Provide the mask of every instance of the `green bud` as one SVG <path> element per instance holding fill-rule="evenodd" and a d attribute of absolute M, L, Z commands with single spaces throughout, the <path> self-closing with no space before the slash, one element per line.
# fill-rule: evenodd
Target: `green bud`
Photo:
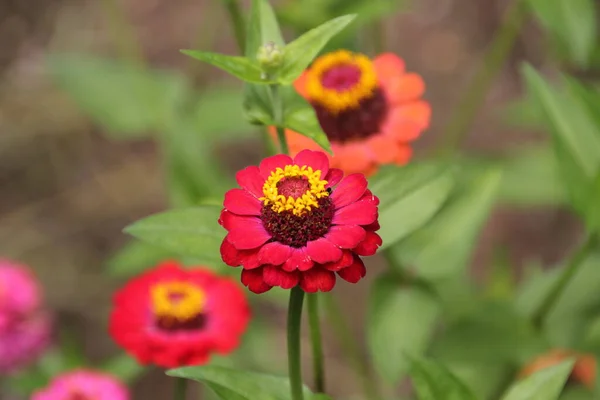
<path fill-rule="evenodd" d="M 262 68 L 266 71 L 272 71 L 278 69 L 282 65 L 284 57 L 284 51 L 278 45 L 273 42 L 267 42 L 266 44 L 260 47 L 257 54 L 257 58 Z"/>

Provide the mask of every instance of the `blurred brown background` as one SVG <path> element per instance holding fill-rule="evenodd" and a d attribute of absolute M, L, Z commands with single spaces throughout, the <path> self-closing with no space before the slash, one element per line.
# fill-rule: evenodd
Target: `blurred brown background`
<path fill-rule="evenodd" d="M 96 126 L 49 80 L 44 68 L 45 54 L 57 51 L 82 52 L 116 56 L 118 47 L 110 22 L 111 0 L 0 0 L 0 256 L 28 263 L 37 271 L 45 287 L 48 300 L 61 322 L 71 324 L 83 340 L 87 356 L 98 361 L 117 350 L 106 333 L 106 321 L 112 290 L 119 284 L 102 273 L 105 260 L 127 240 L 121 229 L 136 219 L 163 209 L 167 205 L 156 147 L 150 142 L 118 143 L 107 140 L 100 127 Z M 498 0 L 413 0 L 412 12 L 400 13 L 386 20 L 386 40 L 388 48 L 405 58 L 408 68 L 423 75 L 428 85 L 426 97 L 433 105 L 433 125 L 417 144 L 418 150 L 422 151 L 435 144 L 458 99 L 479 65 L 483 53 L 499 24 L 506 2 Z M 214 72 L 210 67 L 189 68 L 189 60 L 177 51 L 181 48 L 196 47 L 234 53 L 235 45 L 225 12 L 218 0 L 121 0 L 116 3 L 122 7 L 142 46 L 143 54 L 151 65 L 191 71 L 200 87 L 209 80 Z M 519 210 L 498 206 L 483 233 L 474 263 L 476 276 L 482 280 L 495 245 L 508 246 L 510 257 L 517 267 L 530 258 L 540 259 L 547 265 L 563 255 L 577 239 L 578 227 L 564 210 L 551 208 Z M 521 86 L 515 66 L 525 58 L 539 67 L 546 67 L 540 31 L 530 23 L 520 38 L 509 62 L 497 78 L 464 146 L 470 151 L 498 154 L 513 146 L 543 139 L 543 135 L 507 128 L 497 116 L 498 106 L 520 95 Z M 354 392 L 352 372 L 342 365 L 338 348 L 326 346 L 328 372 L 333 395 L 345 397 Z M 356 334 L 363 335 L 362 318 L 368 284 L 352 287 L 352 296 L 343 284 L 337 294 L 343 298 L 344 311 L 352 317 Z M 157 371 L 136 384 L 136 399 L 168 399 L 171 383 Z M 283 328 L 283 318 L 274 317 L 274 325 Z M 254 155 L 248 152 L 248 162 L 254 161 Z M 283 335 L 279 344 L 284 349 Z"/>

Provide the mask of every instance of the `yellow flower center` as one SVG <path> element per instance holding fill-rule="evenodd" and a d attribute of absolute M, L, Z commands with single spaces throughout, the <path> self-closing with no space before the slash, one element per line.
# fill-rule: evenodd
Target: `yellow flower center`
<path fill-rule="evenodd" d="M 340 50 L 325 55 L 318 58 L 307 72 L 306 87 L 308 97 L 311 102 L 319 104 L 333 114 L 337 114 L 342 111 L 359 108 L 361 100 L 371 97 L 378 85 L 377 77 L 371 60 L 364 55 L 350 52 L 346 50 Z"/>
<path fill-rule="evenodd" d="M 204 309 L 206 301 L 205 293 L 196 285 L 186 282 L 180 282 L 176 281 L 174 282 L 162 283 L 154 285 L 151 290 L 152 303 L 154 315 L 159 318 L 177 321 L 187 321 L 196 318 Z"/>
<path fill-rule="evenodd" d="M 318 199 L 328 196 L 329 194 L 325 187 L 328 182 L 321 179 L 321 170 L 312 170 L 312 167 L 292 165 L 287 165 L 283 168 L 278 168 L 270 174 L 263 187 L 263 191 L 264 197 L 259 198 L 267 206 L 271 205 L 271 209 L 279 213 L 286 211 L 292 211 L 294 215 L 300 216 L 313 208 L 319 208 Z"/>

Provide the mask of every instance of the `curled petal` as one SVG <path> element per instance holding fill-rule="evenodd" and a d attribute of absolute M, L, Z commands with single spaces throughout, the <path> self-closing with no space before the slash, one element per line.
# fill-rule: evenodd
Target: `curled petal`
<path fill-rule="evenodd" d="M 377 249 L 382 245 L 382 240 L 380 236 L 376 233 L 372 231 L 367 231 L 365 239 L 355 248 L 352 250 L 357 254 L 363 256 L 370 256 L 376 253 Z"/>
<path fill-rule="evenodd" d="M 257 216 L 261 214 L 262 204 L 259 200 L 246 190 L 242 189 L 232 189 L 225 194 L 224 207 L 235 214 L 242 215 L 248 215 Z"/>
<path fill-rule="evenodd" d="M 287 271 L 293 271 L 297 270 L 304 271 L 311 269 L 315 263 L 311 259 L 306 253 L 306 248 L 301 248 L 299 249 L 293 249 L 290 257 L 283 265 L 283 269 Z"/>
<path fill-rule="evenodd" d="M 242 188 L 246 190 L 254 196 L 258 198 L 263 196 L 263 191 L 264 179 L 261 177 L 260 170 L 257 166 L 250 166 L 246 168 L 237 172 L 236 177 L 237 182 Z"/>
<path fill-rule="evenodd" d="M 263 293 L 271 289 L 273 287 L 264 282 L 263 276 L 263 268 L 247 270 L 246 269 L 242 270 L 241 276 L 241 280 L 242 284 L 246 286 L 251 291 L 257 294 Z"/>
<path fill-rule="evenodd" d="M 337 208 L 341 208 L 354 202 L 361 198 L 367 189 L 367 180 L 363 174 L 351 174 L 346 177 L 340 182 L 332 193 L 331 198 Z"/>
<path fill-rule="evenodd" d="M 263 278 L 265 283 L 271 286 L 276 286 L 280 287 L 284 289 L 290 289 L 298 285 L 300 278 L 300 271 L 295 271 L 289 272 L 285 271 L 278 266 L 266 265 L 263 269 Z"/>
<path fill-rule="evenodd" d="M 321 264 L 338 261 L 342 256 L 342 250 L 337 246 L 325 238 L 321 238 L 314 241 L 308 241 L 306 248 L 306 252 L 311 259 L 316 262 Z"/>
<path fill-rule="evenodd" d="M 335 168 L 331 168 L 328 173 L 326 177 L 324 179 L 328 182 L 326 186 L 326 188 L 334 187 L 336 185 L 341 181 L 344 175 L 343 171 L 341 169 Z"/>
<path fill-rule="evenodd" d="M 284 245 L 278 242 L 272 242 L 266 244 L 262 246 L 258 254 L 259 261 L 263 264 L 282 265 L 291 257 L 293 250 L 290 246 Z"/>
<path fill-rule="evenodd" d="M 327 263 L 322 265 L 322 267 L 328 270 L 336 272 L 351 265 L 354 261 L 354 256 L 352 252 L 345 249 L 341 258 L 337 262 Z"/>
<path fill-rule="evenodd" d="M 343 225 L 339 226 L 332 226 L 329 231 L 324 237 L 339 247 L 345 249 L 351 249 L 357 246 L 360 242 L 364 240 L 366 235 L 365 230 L 361 226 L 355 225 Z"/>
<path fill-rule="evenodd" d="M 319 291 L 323 292 L 327 292 L 332 290 L 335 285 L 336 278 L 335 277 L 335 273 L 321 268 L 313 268 L 313 269 L 303 272 L 300 282 L 300 286 L 305 292 L 314 293 Z"/>
<path fill-rule="evenodd" d="M 353 263 L 345 268 L 344 268 L 337 272 L 340 277 L 345 280 L 351 283 L 356 283 L 366 275 L 366 270 L 365 266 L 363 262 L 359 257 L 355 255 L 354 258 Z"/>
<path fill-rule="evenodd" d="M 294 159 L 294 163 L 300 167 L 305 165 L 312 167 L 313 170 L 321 170 L 321 179 L 328 175 L 329 169 L 329 161 L 326 154 L 320 151 L 304 150 L 299 152 Z"/>

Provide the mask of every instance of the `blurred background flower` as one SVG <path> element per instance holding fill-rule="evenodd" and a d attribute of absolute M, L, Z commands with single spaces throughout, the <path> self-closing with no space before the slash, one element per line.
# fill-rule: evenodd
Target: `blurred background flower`
<path fill-rule="evenodd" d="M 59 400 L 71 399 L 118 400 L 130 400 L 129 391 L 116 377 L 95 371 L 91 370 L 77 370 L 64 373 L 54 378 L 47 387 L 38 391 L 32 396 L 31 400 Z"/>

